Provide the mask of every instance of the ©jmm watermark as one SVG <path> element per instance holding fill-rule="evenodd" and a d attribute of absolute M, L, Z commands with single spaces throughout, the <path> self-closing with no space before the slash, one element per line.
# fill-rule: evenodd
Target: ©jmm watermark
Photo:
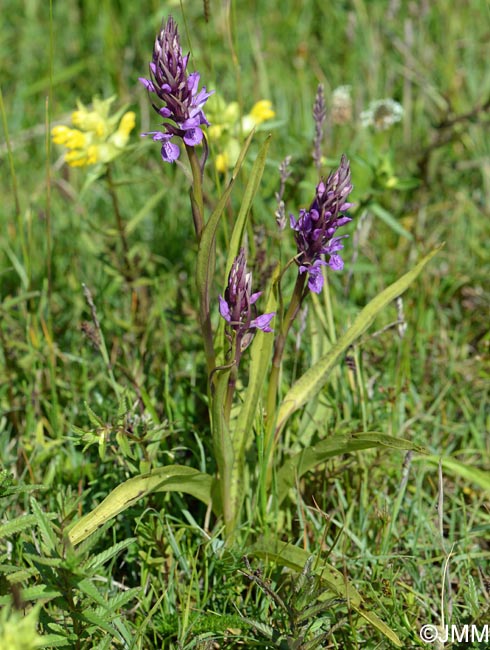
<path fill-rule="evenodd" d="M 447 643 L 462 642 L 469 643 L 480 642 L 484 642 L 488 643 L 490 638 L 490 625 L 486 624 L 482 626 L 471 625 L 467 624 L 459 626 L 457 625 L 451 625 L 439 626 L 431 624 L 426 624 L 421 627 L 418 634 L 423 642 L 430 644 L 437 642 Z"/>

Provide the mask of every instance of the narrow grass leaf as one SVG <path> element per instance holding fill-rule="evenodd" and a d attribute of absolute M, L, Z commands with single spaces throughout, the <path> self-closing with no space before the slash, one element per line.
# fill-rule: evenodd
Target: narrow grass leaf
<path fill-rule="evenodd" d="M 68 532 L 68 538 L 73 545 L 78 544 L 92 534 L 101 526 L 129 507 L 133 505 L 149 494 L 155 492 L 175 491 L 189 494 L 209 505 L 211 498 L 211 490 L 212 478 L 208 475 L 200 472 L 191 467 L 175 465 L 157 469 L 151 473 L 138 476 L 130 479 L 115 488 L 95 509 L 80 519 Z"/>
<path fill-rule="evenodd" d="M 401 450 L 413 450 L 419 453 L 426 453 L 424 449 L 408 440 L 398 438 L 380 433 L 371 432 L 369 433 L 356 433 L 333 436 L 311 447 L 305 449 L 287 460 L 277 473 L 277 490 L 278 500 L 280 504 L 287 495 L 288 491 L 294 484 L 296 479 L 299 478 L 319 464 L 333 457 L 366 449 L 382 447 Z"/>
<path fill-rule="evenodd" d="M 385 223 L 389 227 L 395 232 L 401 236 L 411 241 L 413 240 L 413 235 L 402 226 L 391 213 L 384 208 L 378 203 L 374 203 L 369 206 L 371 211 Z"/>
<path fill-rule="evenodd" d="M 168 192 L 168 187 L 164 187 L 158 192 L 150 196 L 150 197 L 143 206 L 136 214 L 133 218 L 129 220 L 125 228 L 125 232 L 129 235 L 133 233 L 133 232 L 144 218 L 157 206 L 160 201 Z"/>
<path fill-rule="evenodd" d="M 319 393 L 326 382 L 331 371 L 348 348 L 364 333 L 374 320 L 377 314 L 396 298 L 402 294 L 417 277 L 426 265 L 440 250 L 442 246 L 439 246 L 426 256 L 412 269 L 370 301 L 358 315 L 352 325 L 317 363 L 304 373 L 297 382 L 293 385 L 284 398 L 279 410 L 276 428 L 276 437 L 280 433 L 291 415 Z"/>

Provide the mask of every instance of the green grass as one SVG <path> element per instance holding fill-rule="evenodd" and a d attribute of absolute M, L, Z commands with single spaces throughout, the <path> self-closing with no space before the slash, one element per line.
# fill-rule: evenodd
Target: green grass
<path fill-rule="evenodd" d="M 318 176 L 311 160 L 314 125 L 311 113 L 318 82 L 324 84 L 328 108 L 324 173 L 337 166 L 342 152 L 351 160 L 355 207 L 345 243 L 343 273 L 329 273 L 331 311 L 323 296 L 309 300 L 304 331 L 296 323 L 286 349 L 280 394 L 322 356 L 368 302 L 440 243 L 446 244 L 404 295 L 405 336 L 397 335 L 395 303 L 387 307 L 349 353 L 355 365 L 341 361 L 317 397 L 290 419 L 277 448 L 277 463 L 334 435 L 375 432 L 409 440 L 429 455 L 379 448 L 333 457 L 300 478 L 270 518 L 261 510 L 256 453 L 263 426 L 258 417 L 249 441 L 243 524 L 232 546 L 224 546 L 222 522 L 197 499 L 177 492 L 155 492 L 137 502 L 74 549 L 63 540 L 66 530 L 123 482 L 149 469 L 179 463 L 213 474 L 215 467 L 207 405 L 206 362 L 197 322 L 199 298 L 194 281 L 196 250 L 186 177 L 179 167 L 162 164 L 157 144 L 137 136 L 158 124 L 138 77 L 145 76 L 163 6 L 156 2 L 124 3 L 111 0 L 55 3 L 3 0 L 0 38 L 2 110 L 0 241 L 0 456 L 3 472 L 0 487 L 0 641 L 10 625 L 19 641 L 17 612 L 26 613 L 38 602 L 37 629 L 45 647 L 152 648 L 271 647 L 391 648 L 396 647 L 318 580 L 326 561 L 361 593 L 365 606 L 398 635 L 404 647 L 424 647 L 417 632 L 425 623 L 484 626 L 489 616 L 490 339 L 488 329 L 490 154 L 487 135 L 490 86 L 487 51 L 490 15 L 486 1 L 398 3 L 384 1 L 231 3 L 229 22 L 224 5 L 211 2 L 208 23 L 201 3 L 172 3 L 162 11 L 173 14 L 202 83 L 248 112 L 256 100 L 270 98 L 276 111 L 268 157 L 247 228 L 250 257 L 266 257 L 254 270 L 255 283 L 269 278 L 259 270 L 279 258 L 283 264 L 296 252 L 288 232 L 278 233 L 274 218 L 281 160 L 292 155 L 292 173 L 285 190 L 286 212 L 296 213 L 310 202 Z M 112 173 L 129 244 L 129 264 L 124 258 L 114 216 L 114 202 L 104 177 L 86 186 L 87 170 L 67 167 L 47 135 L 46 124 L 67 123 L 78 99 L 88 105 L 97 94 L 137 112 L 128 153 L 114 162 Z M 267 122 L 255 137 L 218 232 L 213 324 L 218 324 L 217 294 L 222 290 L 228 245 L 253 161 L 267 132 Z M 360 127 L 358 117 L 372 99 L 395 98 L 405 108 L 402 122 L 380 133 Z M 253 549 L 273 536 L 315 557 L 314 564 L 288 570 Z M 332 90 L 346 83 L 352 87 L 354 120 L 342 126 L 330 123 Z M 212 151 L 205 178 L 205 202 L 208 216 L 219 199 Z M 107 349 L 105 360 L 94 340 L 97 334 L 82 284 L 90 289 Z M 281 287 L 286 296 L 294 283 L 289 274 Z M 246 384 L 247 357 L 239 380 Z"/>

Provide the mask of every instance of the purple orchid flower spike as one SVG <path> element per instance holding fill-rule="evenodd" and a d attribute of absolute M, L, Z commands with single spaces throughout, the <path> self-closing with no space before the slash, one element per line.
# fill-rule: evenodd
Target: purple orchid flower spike
<path fill-rule="evenodd" d="M 186 69 L 190 55 L 183 56 L 177 26 L 171 16 L 156 37 L 152 60 L 149 65 L 151 79 L 141 78 L 139 80 L 149 92 L 155 94 L 164 104 L 163 108 L 152 104 L 155 111 L 164 119 L 162 131 L 155 131 L 142 134 L 143 136 L 151 135 L 154 141 L 161 142 L 161 155 L 165 162 L 175 162 L 180 154 L 180 147 L 171 140 L 175 137 L 181 138 L 186 145 L 193 147 L 199 144 L 203 138 L 202 125 L 209 125 L 202 108 L 212 93 L 208 93 L 204 87 L 198 92 L 200 75 L 196 72 L 188 74 Z"/>
<path fill-rule="evenodd" d="M 258 316 L 255 304 L 262 292 L 252 293 L 252 273 L 247 270 L 247 264 L 243 247 L 235 259 L 231 268 L 224 297 L 219 296 L 219 307 L 220 313 L 227 323 L 230 329 L 235 332 L 237 363 L 241 354 L 251 342 L 255 330 L 259 329 L 265 332 L 272 332 L 270 323 L 276 312 L 265 314 Z"/>
<path fill-rule="evenodd" d="M 317 185 L 315 197 L 309 209 L 300 211 L 298 220 L 290 214 L 290 224 L 295 233 L 295 237 L 298 253 L 296 260 L 299 267 L 299 273 L 308 273 L 308 286 L 311 291 L 319 293 L 323 286 L 323 277 L 322 266 L 328 266 L 334 270 L 340 270 L 344 267 L 342 258 L 338 253 L 343 247 L 341 240 L 348 235 L 335 236 L 337 229 L 352 220 L 345 213 L 353 204 L 346 201 L 352 189 L 349 160 L 343 155 L 338 169 L 330 174 L 326 181 L 322 181 Z M 323 259 L 324 255 L 328 256 L 328 262 Z"/>

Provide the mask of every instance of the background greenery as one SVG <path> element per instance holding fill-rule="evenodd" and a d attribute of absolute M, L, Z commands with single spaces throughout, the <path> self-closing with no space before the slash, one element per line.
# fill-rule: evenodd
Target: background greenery
<path fill-rule="evenodd" d="M 225 553 L 201 503 L 174 495 L 154 495 L 133 507 L 76 552 L 64 548 L 62 531 L 121 482 L 138 472 L 143 460 L 155 467 L 175 461 L 205 470 L 211 460 L 205 398 L 204 362 L 196 324 L 196 296 L 192 282 L 195 251 L 186 177 L 178 167 L 162 164 L 157 146 L 133 135 L 131 152 L 115 164 L 114 175 L 137 278 L 126 279 L 110 194 L 102 178 L 83 191 L 87 170 L 66 168 L 50 143 L 46 124 L 67 123 L 78 98 L 88 104 L 94 95 L 112 96 L 137 112 L 137 134 L 155 127 L 156 121 L 138 77 L 145 75 L 162 14 L 173 14 L 204 84 L 248 111 L 258 99 L 271 99 L 276 112 L 269 158 L 253 216 L 249 247 L 271 261 L 279 256 L 274 216 L 279 162 L 291 154 L 293 172 L 285 191 L 286 210 L 295 213 L 309 201 L 318 176 L 310 160 L 314 127 L 311 111 L 318 83 L 324 83 L 328 106 L 336 86 L 352 86 L 354 120 L 342 126 L 327 123 L 325 173 L 346 153 L 351 161 L 356 207 L 346 243 L 344 272 L 330 275 L 336 330 L 340 333 L 364 304 L 442 240 L 446 246 L 404 297 L 405 336 L 384 327 L 397 319 L 395 306 L 376 322 L 377 337 L 366 337 L 324 390 L 311 425 L 308 409 L 288 427 L 283 449 L 298 450 L 335 432 L 376 431 L 411 439 L 430 455 L 362 451 L 332 460 L 301 480 L 276 524 L 282 539 L 314 552 L 322 550 L 409 648 L 422 645 L 416 632 L 423 623 L 442 623 L 441 597 L 447 622 L 484 624 L 489 609 L 489 351 L 488 310 L 490 153 L 488 135 L 490 13 L 483 0 L 419 2 L 308 1 L 209 3 L 207 23 L 202 3 L 117 2 L 113 0 L 53 2 L 3 0 L 0 45 L 4 141 L 1 145 L 0 274 L 0 452 L 4 471 L 2 488 L 2 619 L 15 626 L 14 610 L 39 601 L 39 631 L 75 648 L 114 647 L 222 647 L 307 647 L 317 625 L 336 626 L 323 647 L 385 648 L 391 643 L 353 618 L 342 602 L 307 613 L 299 580 L 255 558 L 250 569 L 242 559 L 250 540 L 264 532 L 253 518 L 253 494 L 246 498 L 251 522 L 234 551 Z M 326 346 L 321 303 L 311 302 L 309 326 L 292 338 L 285 369 L 285 382 L 309 366 Z M 389 96 L 404 105 L 404 121 L 384 133 L 360 127 L 358 116 L 371 101 Z M 126 388 L 124 401 L 117 398 L 107 365 L 90 338 L 95 336 L 82 282 L 93 295 L 117 386 Z M 216 203 L 211 157 L 206 188 L 208 205 Z M 238 188 L 228 209 L 230 224 L 241 200 Z M 103 436 L 107 449 L 103 459 L 92 442 Z M 266 282 L 265 262 L 254 271 L 258 281 Z M 283 262 L 294 251 L 283 235 Z M 287 634 L 305 645 L 287 645 Z M 226 227 L 218 246 L 226 250 Z M 285 612 L 275 594 L 291 606 Z M 436 466 L 443 457 L 442 480 Z"/>

